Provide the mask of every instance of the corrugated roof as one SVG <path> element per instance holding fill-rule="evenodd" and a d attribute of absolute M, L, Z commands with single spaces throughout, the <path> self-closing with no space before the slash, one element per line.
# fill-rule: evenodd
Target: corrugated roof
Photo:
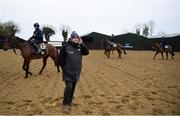
<path fill-rule="evenodd" d="M 108 35 L 97 32 L 89 32 L 91 33 L 84 34 L 79 37 L 83 37 L 91 34 L 94 33 L 106 36 L 107 36 L 111 37 Z"/>
<path fill-rule="evenodd" d="M 171 37 L 180 36 L 180 33 L 176 33 L 172 34 L 167 34 L 165 35 L 161 34 L 148 37 L 149 38 L 157 38 L 168 37 L 166 38 Z"/>

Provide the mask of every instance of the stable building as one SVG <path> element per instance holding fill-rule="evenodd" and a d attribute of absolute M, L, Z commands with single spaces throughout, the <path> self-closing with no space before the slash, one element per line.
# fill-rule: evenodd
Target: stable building
<path fill-rule="evenodd" d="M 88 48 L 89 49 L 103 49 L 102 40 L 105 39 L 109 39 L 112 37 L 110 36 L 96 32 L 92 32 L 87 34 L 81 36 L 81 37 L 83 41 L 86 45 Z"/>
<path fill-rule="evenodd" d="M 126 49 L 137 50 L 153 50 L 152 45 L 156 42 L 160 43 L 160 42 L 163 36 L 166 39 L 167 43 L 173 47 L 174 51 L 180 51 L 180 34 L 174 34 L 162 36 L 156 36 L 146 37 L 138 35 L 134 33 L 129 33 L 123 34 L 112 36 L 107 35 L 96 32 L 91 32 L 91 33 L 81 36 L 81 37 L 83 41 L 87 46 L 90 49 L 103 49 L 102 40 L 105 39 L 109 39 L 107 40 L 122 44 Z"/>

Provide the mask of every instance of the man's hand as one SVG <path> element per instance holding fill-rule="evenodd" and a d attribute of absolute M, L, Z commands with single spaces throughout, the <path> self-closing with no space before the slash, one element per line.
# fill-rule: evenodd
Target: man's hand
<path fill-rule="evenodd" d="M 79 40 L 78 44 L 82 44 L 83 42 L 81 38 L 79 36 Z"/>

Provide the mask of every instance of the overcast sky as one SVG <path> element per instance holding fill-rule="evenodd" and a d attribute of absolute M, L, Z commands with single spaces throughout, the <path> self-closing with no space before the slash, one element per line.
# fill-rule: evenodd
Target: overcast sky
<path fill-rule="evenodd" d="M 29 38 L 32 34 L 34 30 L 33 25 L 36 21 L 42 26 L 46 24 L 54 26 L 57 34 L 53 38 L 59 39 L 63 37 L 60 34 L 60 25 L 64 24 L 70 26 L 71 29 L 76 31 L 81 35 L 94 31 L 102 33 L 109 35 L 113 34 L 117 35 L 128 31 L 132 32 L 135 25 L 147 22 L 152 19 L 155 23 L 154 35 L 157 35 L 159 31 L 163 31 L 169 34 L 180 33 L 180 0 L 0 0 L 0 21 L 3 22 L 11 20 L 17 22 L 21 28 L 21 32 L 17 35 L 24 38 Z"/>

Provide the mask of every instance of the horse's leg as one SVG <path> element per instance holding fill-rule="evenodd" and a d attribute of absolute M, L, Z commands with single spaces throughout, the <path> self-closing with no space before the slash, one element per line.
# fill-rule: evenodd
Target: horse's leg
<path fill-rule="evenodd" d="M 105 54 L 108 58 L 108 50 L 107 51 L 106 49 Z"/>
<path fill-rule="evenodd" d="M 108 55 L 110 59 L 111 52 L 110 54 L 111 50 L 110 50 Z"/>
<path fill-rule="evenodd" d="M 43 65 L 39 73 L 40 74 L 41 74 L 47 63 L 47 58 L 50 56 L 45 56 L 43 59 Z"/>
<path fill-rule="evenodd" d="M 52 60 L 53 60 L 55 65 L 57 68 L 57 72 L 60 72 L 60 69 L 59 68 L 57 56 L 56 57 L 54 56 L 50 56 Z"/>
<path fill-rule="evenodd" d="M 29 66 L 30 60 L 25 60 L 25 69 L 26 73 L 25 78 L 29 77 L 28 76 L 28 74 L 33 74 L 27 70 L 29 70 Z"/>
<path fill-rule="evenodd" d="M 106 55 L 106 48 L 104 51 L 104 55 Z"/>
<path fill-rule="evenodd" d="M 168 60 L 168 52 L 166 52 L 166 60 Z"/>
<path fill-rule="evenodd" d="M 119 50 L 117 50 L 118 54 L 118 59 L 121 58 L 121 54 Z"/>
<path fill-rule="evenodd" d="M 54 59 L 55 66 L 57 67 L 57 71 L 59 74 L 60 71 L 58 61 L 57 56 L 55 61 Z"/>
<path fill-rule="evenodd" d="M 110 58 L 110 50 L 108 50 L 107 53 L 107 57 Z"/>
<path fill-rule="evenodd" d="M 175 53 L 171 52 L 171 57 L 172 61 L 174 58 L 173 59 L 174 54 Z"/>
<path fill-rule="evenodd" d="M 171 59 L 174 60 L 173 56 L 175 55 L 173 49 L 171 48 L 170 50 L 170 47 L 168 51 L 171 55 Z"/>
<path fill-rule="evenodd" d="M 28 74 L 32 75 L 32 73 L 28 71 L 29 67 L 28 61 L 26 60 L 25 59 L 22 67 L 22 68 L 26 73 L 25 79 L 26 77 L 27 79 Z M 28 65 L 27 66 L 27 64 L 28 64 Z"/>
<path fill-rule="evenodd" d="M 26 64 L 26 68 L 28 68 L 27 73 L 28 71 L 28 74 L 32 75 L 32 74 L 29 70 L 29 65 L 30 61 L 29 61 L 27 66 Z"/>
<path fill-rule="evenodd" d="M 120 58 L 122 58 L 121 55 L 122 57 L 122 53 L 120 49 Z"/>
<path fill-rule="evenodd" d="M 56 65 L 57 69 L 58 74 L 60 72 L 59 65 Z"/>
<path fill-rule="evenodd" d="M 53 60 L 55 64 L 55 66 L 57 67 L 57 71 L 59 74 L 60 71 L 58 61 L 57 57 Z"/>
<path fill-rule="evenodd" d="M 161 52 L 162 60 L 164 60 L 163 53 L 164 52 Z"/>
<path fill-rule="evenodd" d="M 154 60 L 156 56 L 159 52 L 157 50 L 153 58 Z"/>
<path fill-rule="evenodd" d="M 26 70 L 25 59 L 22 67 L 22 68 L 25 72 Z"/>
<path fill-rule="evenodd" d="M 118 54 L 118 59 L 121 58 L 122 52 L 119 50 L 117 50 Z"/>

